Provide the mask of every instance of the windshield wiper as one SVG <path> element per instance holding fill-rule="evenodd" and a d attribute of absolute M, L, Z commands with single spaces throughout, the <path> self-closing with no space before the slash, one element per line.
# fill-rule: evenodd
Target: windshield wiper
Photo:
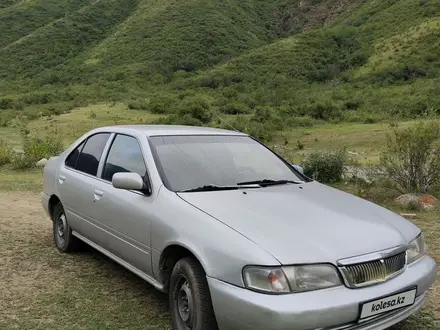
<path fill-rule="evenodd" d="M 237 183 L 238 186 L 254 184 L 257 184 L 261 186 L 261 187 L 265 187 L 275 185 L 282 185 L 290 183 L 296 184 L 300 184 L 304 182 L 300 181 L 286 180 L 284 180 L 262 179 L 264 180 L 259 180 L 243 182 Z"/>
<path fill-rule="evenodd" d="M 184 193 L 182 192 L 203 192 L 216 191 L 235 190 L 246 188 L 258 188 L 258 186 L 254 186 L 244 187 L 242 186 L 248 184 L 244 184 L 242 185 L 223 186 L 213 185 L 207 185 L 191 189 L 183 190 L 178 192 Z"/>

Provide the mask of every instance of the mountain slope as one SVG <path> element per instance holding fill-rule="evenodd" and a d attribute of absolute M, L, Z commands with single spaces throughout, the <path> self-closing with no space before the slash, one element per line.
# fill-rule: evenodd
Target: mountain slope
<path fill-rule="evenodd" d="M 184 0 L 120 0 L 72 1 L 35 0 L 12 3 L 0 9 L 0 16 L 14 22 L 15 28 L 0 30 L 0 38 L 5 44 L 0 52 L 0 108 L 23 108 L 27 111 L 64 102 L 98 102 L 102 100 L 121 100 L 135 107 L 157 112 L 171 113 L 180 112 L 185 107 L 226 114 L 257 113 L 262 106 L 279 116 L 309 116 L 321 120 L 378 120 L 391 116 L 415 117 L 440 112 L 440 44 L 440 2 L 436 0 L 354 0 Z M 31 7 L 25 16 L 40 17 L 42 10 L 48 14 L 44 19 L 25 21 L 19 12 Z M 60 14 L 68 9 L 69 15 Z"/>
<path fill-rule="evenodd" d="M 0 48 L 6 47 L 12 43 L 57 19 L 61 18 L 80 8 L 89 4 L 91 0 L 50 0 L 28 1 L 9 1 L 0 1 Z"/>

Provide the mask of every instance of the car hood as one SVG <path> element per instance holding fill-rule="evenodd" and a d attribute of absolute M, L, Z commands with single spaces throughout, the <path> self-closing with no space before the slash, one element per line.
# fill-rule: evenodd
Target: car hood
<path fill-rule="evenodd" d="M 334 263 L 339 259 L 375 252 L 408 243 L 412 239 L 420 232 L 416 226 L 398 215 L 365 200 L 316 182 L 312 182 L 299 185 L 292 184 L 255 189 L 210 192 L 178 193 L 181 198 L 245 236 L 270 253 L 282 264 L 329 262 Z M 216 233 L 206 233 L 212 236 Z"/>

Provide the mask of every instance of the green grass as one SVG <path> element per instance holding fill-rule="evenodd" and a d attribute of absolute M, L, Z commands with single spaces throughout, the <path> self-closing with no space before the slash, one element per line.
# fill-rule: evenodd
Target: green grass
<path fill-rule="evenodd" d="M 296 128 L 283 132 L 281 137 L 269 144 L 282 153 L 286 150 L 293 150 L 290 152 L 286 152 L 286 156 L 292 158 L 291 161 L 300 162 L 312 152 L 321 151 L 336 151 L 346 148 L 350 155 L 362 164 L 378 164 L 381 153 L 385 147 L 386 135 L 390 130 L 389 124 L 385 123 L 368 124 L 350 123 L 330 124 L 326 123 L 307 128 Z M 412 121 L 399 123 L 400 128 L 407 127 L 416 123 Z M 303 150 L 297 150 L 298 140 L 303 145 Z M 287 139 L 288 144 L 284 144 Z"/>
<path fill-rule="evenodd" d="M 8 165 L 0 168 L 0 191 L 14 191 L 18 190 L 23 191 L 29 191 L 38 193 L 42 191 L 42 184 L 43 174 L 42 169 L 35 169 L 23 171 L 15 171 L 10 169 Z"/>
<path fill-rule="evenodd" d="M 51 116 L 41 116 L 29 121 L 24 122 L 31 135 L 36 137 L 55 136 L 62 139 L 65 147 L 85 133 L 94 128 L 105 126 L 131 124 L 147 124 L 156 119 L 162 117 L 145 111 L 128 109 L 126 105 L 122 103 L 110 103 L 102 103 L 76 108 L 64 114 Z M 0 127 L 0 137 L 9 141 L 13 147 L 19 149 L 21 145 L 22 141 L 20 133 L 20 120 L 18 120 L 14 126 Z"/>

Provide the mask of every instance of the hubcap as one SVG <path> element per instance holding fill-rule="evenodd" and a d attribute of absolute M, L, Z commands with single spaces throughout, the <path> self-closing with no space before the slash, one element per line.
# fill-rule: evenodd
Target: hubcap
<path fill-rule="evenodd" d="M 64 214 L 61 214 L 58 219 L 57 222 L 57 230 L 56 230 L 58 238 L 61 244 L 63 244 L 65 240 L 65 236 L 66 234 L 65 232 L 67 227 L 66 224 L 66 218 Z"/>
<path fill-rule="evenodd" d="M 181 319 L 190 330 L 192 328 L 193 310 L 193 305 L 192 294 L 190 286 L 186 278 L 182 277 L 178 280 L 179 290 L 177 296 L 177 305 L 179 314 Z"/>

